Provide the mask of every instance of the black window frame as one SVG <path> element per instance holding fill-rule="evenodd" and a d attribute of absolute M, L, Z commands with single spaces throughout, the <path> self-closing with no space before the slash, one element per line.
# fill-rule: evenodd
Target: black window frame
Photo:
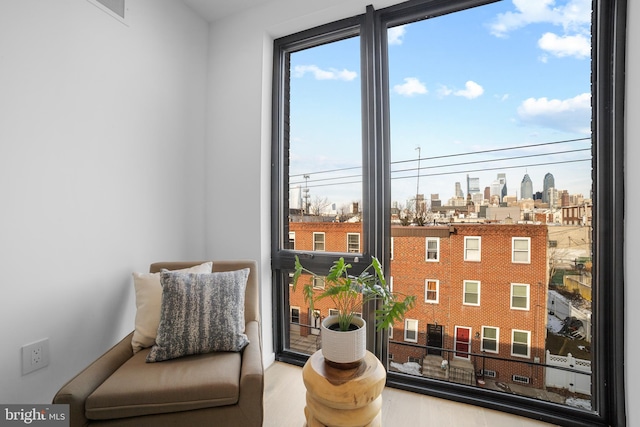
<path fill-rule="evenodd" d="M 594 323 L 594 352 L 592 412 L 495 391 L 483 390 L 392 372 L 387 374 L 387 386 L 393 387 L 520 415 L 559 425 L 584 426 L 626 425 L 624 373 L 624 132 L 625 56 L 627 0 L 593 0 L 592 37 L 592 143 L 594 204 L 593 221 Z M 287 228 L 288 201 L 283 192 L 287 185 L 285 146 L 287 107 L 285 100 L 287 95 L 286 68 L 286 53 L 357 34 L 361 36 L 363 144 L 363 174 L 367 177 L 363 189 L 364 220 L 361 265 L 366 265 L 375 253 L 384 264 L 389 266 L 390 250 L 389 143 L 389 107 L 387 97 L 389 85 L 382 70 L 388 65 L 385 31 L 388 27 L 491 3 L 495 0 L 411 0 L 376 11 L 368 5 L 366 13 L 279 39 L 274 40 L 272 178 L 272 259 L 274 308 L 273 312 L 274 342 L 277 360 L 302 365 L 309 356 L 287 352 L 284 345 L 288 331 L 288 272 L 292 265 L 296 252 L 286 248 L 283 241 Z M 368 332 L 368 348 L 385 362 L 387 349 L 385 335 Z M 331 254 L 320 256 L 307 259 L 311 268 L 325 268 Z"/>

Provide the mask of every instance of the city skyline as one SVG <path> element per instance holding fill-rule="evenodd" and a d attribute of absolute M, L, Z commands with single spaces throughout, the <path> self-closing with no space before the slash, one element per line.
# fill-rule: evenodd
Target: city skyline
<path fill-rule="evenodd" d="M 527 199 L 530 197 L 524 197 L 521 190 L 525 177 L 529 178 L 532 194 L 531 199 L 540 199 L 545 203 L 549 203 L 543 196 L 545 193 L 545 180 L 548 181 L 548 177 L 554 178 L 553 173 L 547 171 L 538 186 L 528 173 L 525 173 L 523 177 L 517 179 L 509 180 L 507 175 L 507 192 L 505 196 L 517 197 L 517 200 Z M 464 181 L 451 181 L 451 190 L 448 194 L 436 193 L 417 193 L 423 196 L 425 201 L 430 204 L 431 195 L 437 195 L 442 205 L 446 205 L 447 201 L 457 196 L 456 192 L 459 187 L 462 192 L 465 199 L 467 198 L 467 179 L 473 180 L 477 180 L 479 187 L 474 193 L 479 193 L 484 194 L 486 188 L 490 188 L 491 184 L 483 185 L 481 180 L 477 177 L 466 175 Z M 338 210 L 354 202 L 358 203 L 362 200 L 354 200 L 350 203 L 339 203 L 325 197 L 317 187 L 315 192 L 311 186 L 308 193 L 309 200 L 318 199 L 325 199 L 328 203 L 326 207 L 326 213 Z M 303 192 L 304 186 L 291 188 L 290 204 L 290 208 L 296 209 L 300 209 L 302 205 Z M 392 206 L 402 205 L 403 207 L 407 207 L 414 202 L 416 194 L 412 194 L 408 200 L 392 200 Z M 585 199 L 591 199 L 591 195 L 582 193 L 573 193 L 564 188 L 552 186 L 558 193 L 558 198 L 561 191 L 568 191 L 571 196 L 581 195 Z M 496 173 L 496 178 L 501 174 Z"/>
<path fill-rule="evenodd" d="M 590 11 L 592 6 L 588 0 L 573 0 L 535 5 L 522 2 L 499 2 L 388 29 L 389 89 L 391 200 L 404 203 L 419 194 L 439 194 L 443 201 L 455 195 L 455 182 L 465 183 L 467 174 L 479 178 L 481 190 L 490 185 L 499 172 L 507 175 L 507 195 L 519 196 L 522 177 L 529 174 L 535 191 L 541 191 L 545 173 L 552 172 L 558 189 L 591 197 Z M 312 196 L 325 197 L 340 206 L 362 200 L 362 140 L 360 59 L 359 36 L 295 52 L 291 56 L 291 111 L 290 186 L 308 187 Z"/>

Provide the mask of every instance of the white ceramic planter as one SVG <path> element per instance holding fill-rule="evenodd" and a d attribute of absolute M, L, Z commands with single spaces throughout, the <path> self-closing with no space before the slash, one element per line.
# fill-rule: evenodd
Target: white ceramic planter
<path fill-rule="evenodd" d="M 345 369 L 357 367 L 364 358 L 366 354 L 366 322 L 360 317 L 355 316 L 351 322 L 359 328 L 352 331 L 340 331 L 329 329 L 330 326 L 338 323 L 338 317 L 334 315 L 326 318 L 321 322 L 322 345 L 321 350 L 326 362 L 332 366 Z"/>

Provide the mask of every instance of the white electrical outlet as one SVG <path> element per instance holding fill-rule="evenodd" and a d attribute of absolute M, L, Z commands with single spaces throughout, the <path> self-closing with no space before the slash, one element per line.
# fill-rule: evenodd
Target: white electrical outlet
<path fill-rule="evenodd" d="M 24 375 L 49 365 L 49 339 L 46 338 L 33 343 L 22 346 L 22 374 Z"/>

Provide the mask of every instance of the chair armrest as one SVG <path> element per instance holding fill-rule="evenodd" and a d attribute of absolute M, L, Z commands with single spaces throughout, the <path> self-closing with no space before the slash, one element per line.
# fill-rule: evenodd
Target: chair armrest
<path fill-rule="evenodd" d="M 262 356 L 262 349 L 260 325 L 259 321 L 251 321 L 246 324 L 245 332 L 250 341 L 243 351 L 240 384 L 240 388 L 239 405 L 246 417 L 252 420 L 252 425 L 261 426 L 263 419 L 264 370 Z"/>
<path fill-rule="evenodd" d="M 124 363 L 133 356 L 133 351 L 131 345 L 132 333 L 124 338 L 64 385 L 61 388 L 56 394 L 53 399 L 53 404 L 69 404 L 70 418 L 72 426 L 82 426 L 87 425 L 88 421 L 85 415 L 85 403 L 88 396 L 110 376 Z"/>

